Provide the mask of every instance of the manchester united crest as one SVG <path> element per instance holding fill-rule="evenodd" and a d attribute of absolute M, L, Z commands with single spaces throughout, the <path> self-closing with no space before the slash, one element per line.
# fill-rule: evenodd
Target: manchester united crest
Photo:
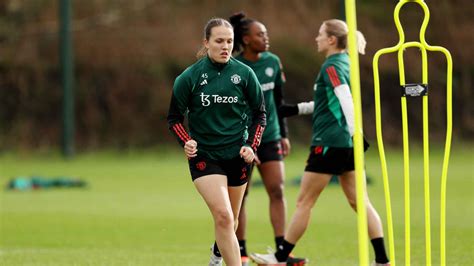
<path fill-rule="evenodd" d="M 241 81 L 241 77 L 237 74 L 235 74 L 231 76 L 231 79 L 232 83 L 237 84 L 239 84 Z"/>
<path fill-rule="evenodd" d="M 265 73 L 268 77 L 272 77 L 274 73 L 274 69 L 270 67 L 268 67 L 265 69 Z"/>
<path fill-rule="evenodd" d="M 315 154 L 322 154 L 323 152 L 323 146 L 316 146 L 314 150 Z"/>
<path fill-rule="evenodd" d="M 196 168 L 201 171 L 203 171 L 206 167 L 206 162 L 202 161 L 197 163 L 196 164 Z"/>

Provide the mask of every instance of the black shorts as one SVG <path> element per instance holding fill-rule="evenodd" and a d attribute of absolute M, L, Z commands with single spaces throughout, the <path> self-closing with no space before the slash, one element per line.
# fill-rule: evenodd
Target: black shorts
<path fill-rule="evenodd" d="M 305 171 L 311 172 L 331 174 L 334 175 L 340 175 L 345 172 L 352 171 L 355 169 L 354 164 L 354 157 L 353 148 L 340 148 L 330 147 L 316 146 L 312 146 L 307 162 L 305 169 Z"/>
<path fill-rule="evenodd" d="M 227 176 L 228 186 L 240 186 L 248 182 L 248 179 L 251 165 L 246 163 L 240 156 L 234 158 L 229 160 L 221 160 L 219 161 L 210 159 L 206 157 L 198 155 L 198 156 L 189 159 L 189 166 L 191 175 L 193 181 L 198 178 L 202 176 L 210 175 L 214 174 L 218 174 Z"/>
<path fill-rule="evenodd" d="M 267 162 L 270 161 L 282 161 L 283 159 L 283 153 L 282 146 L 280 141 L 273 141 L 271 142 L 263 143 L 258 147 L 257 151 L 257 155 L 261 163 Z"/>

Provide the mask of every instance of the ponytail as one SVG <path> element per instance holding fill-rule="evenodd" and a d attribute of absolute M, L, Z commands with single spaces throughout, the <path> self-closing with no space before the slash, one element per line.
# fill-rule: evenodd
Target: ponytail
<path fill-rule="evenodd" d="M 336 37 L 337 41 L 337 48 L 347 50 L 347 41 L 348 29 L 347 25 L 344 21 L 336 19 L 332 19 L 323 22 L 326 26 L 326 32 L 328 36 L 332 36 Z M 356 32 L 357 42 L 357 49 L 360 54 L 365 54 L 365 48 L 367 43 L 363 34 L 359 31 Z"/>
<path fill-rule="evenodd" d="M 196 54 L 196 57 L 198 60 L 205 57 L 207 54 L 208 50 L 203 44 Z"/>
<path fill-rule="evenodd" d="M 243 50 L 245 45 L 243 41 L 243 37 L 248 34 L 250 24 L 251 24 L 256 21 L 255 20 L 247 18 L 246 17 L 245 13 L 242 12 L 236 13 L 229 18 L 229 20 L 234 29 L 234 48 L 233 52 L 239 52 Z"/>
<path fill-rule="evenodd" d="M 356 32 L 357 42 L 357 48 L 359 53 L 363 55 L 365 54 L 365 50 L 366 46 L 367 43 L 365 38 L 362 32 L 358 31 Z"/>

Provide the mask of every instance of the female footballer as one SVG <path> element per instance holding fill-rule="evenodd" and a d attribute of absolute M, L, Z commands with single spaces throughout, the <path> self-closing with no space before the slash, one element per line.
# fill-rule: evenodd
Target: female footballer
<path fill-rule="evenodd" d="M 354 129 L 352 96 L 350 90 L 349 58 L 346 52 L 348 28 L 344 21 L 334 19 L 323 22 L 316 40 L 318 51 L 326 56 L 314 86 L 314 102 L 297 104 L 294 113 L 303 114 L 313 112 L 313 132 L 310 153 L 302 180 L 295 213 L 288 228 L 283 242 L 274 254 L 251 254 L 251 258 L 260 263 L 268 263 L 285 262 L 293 248 L 304 233 L 309 223 L 312 208 L 319 196 L 330 180 L 333 175 L 339 176 L 339 182 L 351 207 L 356 211 L 356 186 L 352 137 Z M 375 253 L 375 260 L 374 265 L 389 265 L 384 245 L 382 224 L 379 216 L 366 195 L 364 195 L 367 211 L 368 231 Z M 359 42 L 359 52 L 364 54 L 365 42 L 362 34 L 358 32 Z"/>
<path fill-rule="evenodd" d="M 283 241 L 284 235 L 286 212 L 286 202 L 284 196 L 284 171 L 283 156 L 288 155 L 291 146 L 287 134 L 286 118 L 279 119 L 277 111 L 283 102 L 282 86 L 285 80 L 280 59 L 274 54 L 268 51 L 269 45 L 269 40 L 266 28 L 262 23 L 246 17 L 244 13 L 237 13 L 230 17 L 230 21 L 234 28 L 235 39 L 234 44 L 234 54 L 236 59 L 244 63 L 253 69 L 262 87 L 265 100 L 265 106 L 267 117 L 267 124 L 262 138 L 262 142 L 257 153 L 258 162 L 257 166 L 269 198 L 270 218 L 274 233 L 276 246 Z M 240 247 L 243 266 L 248 265 L 248 258 L 246 246 L 246 213 L 245 204 L 249 188 L 248 184 L 244 197 L 239 217 L 239 225 L 236 232 Z"/>
<path fill-rule="evenodd" d="M 255 153 L 260 143 L 266 121 L 264 99 L 260 85 L 253 71 L 247 66 L 231 57 L 234 40 L 233 28 L 229 22 L 220 18 L 210 19 L 204 29 L 203 49 L 197 55 L 201 58 L 176 78 L 173 89 L 168 116 L 169 128 L 184 148 L 184 152 L 188 159 L 189 168 L 194 185 L 206 203 L 214 219 L 215 238 L 220 250 L 219 254 L 212 253 L 210 265 L 222 265 L 222 259 L 228 266 L 241 266 L 241 260 L 238 243 L 235 233 L 240 209 L 247 182 L 251 164 L 254 160 Z M 189 134 L 183 124 L 184 116 L 188 116 Z M 252 122 L 248 122 L 250 109 Z"/>

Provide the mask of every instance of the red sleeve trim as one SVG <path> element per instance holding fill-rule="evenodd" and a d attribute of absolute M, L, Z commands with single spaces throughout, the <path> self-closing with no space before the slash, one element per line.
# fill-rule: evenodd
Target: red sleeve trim
<path fill-rule="evenodd" d="M 191 140 L 190 136 L 189 136 L 181 123 L 176 123 L 178 124 L 173 125 L 173 129 L 177 136 L 185 143 L 190 140 Z"/>
<path fill-rule="evenodd" d="M 337 74 L 337 72 L 334 66 L 329 66 L 331 67 L 326 68 L 326 71 L 334 88 L 340 85 L 341 85 L 340 79 L 339 78 Z"/>
<path fill-rule="evenodd" d="M 264 129 L 265 128 L 260 125 L 257 125 L 257 126 L 253 141 L 251 145 L 252 149 L 255 151 L 258 149 L 256 148 L 260 145 L 261 137 L 262 139 L 262 134 Z"/>

